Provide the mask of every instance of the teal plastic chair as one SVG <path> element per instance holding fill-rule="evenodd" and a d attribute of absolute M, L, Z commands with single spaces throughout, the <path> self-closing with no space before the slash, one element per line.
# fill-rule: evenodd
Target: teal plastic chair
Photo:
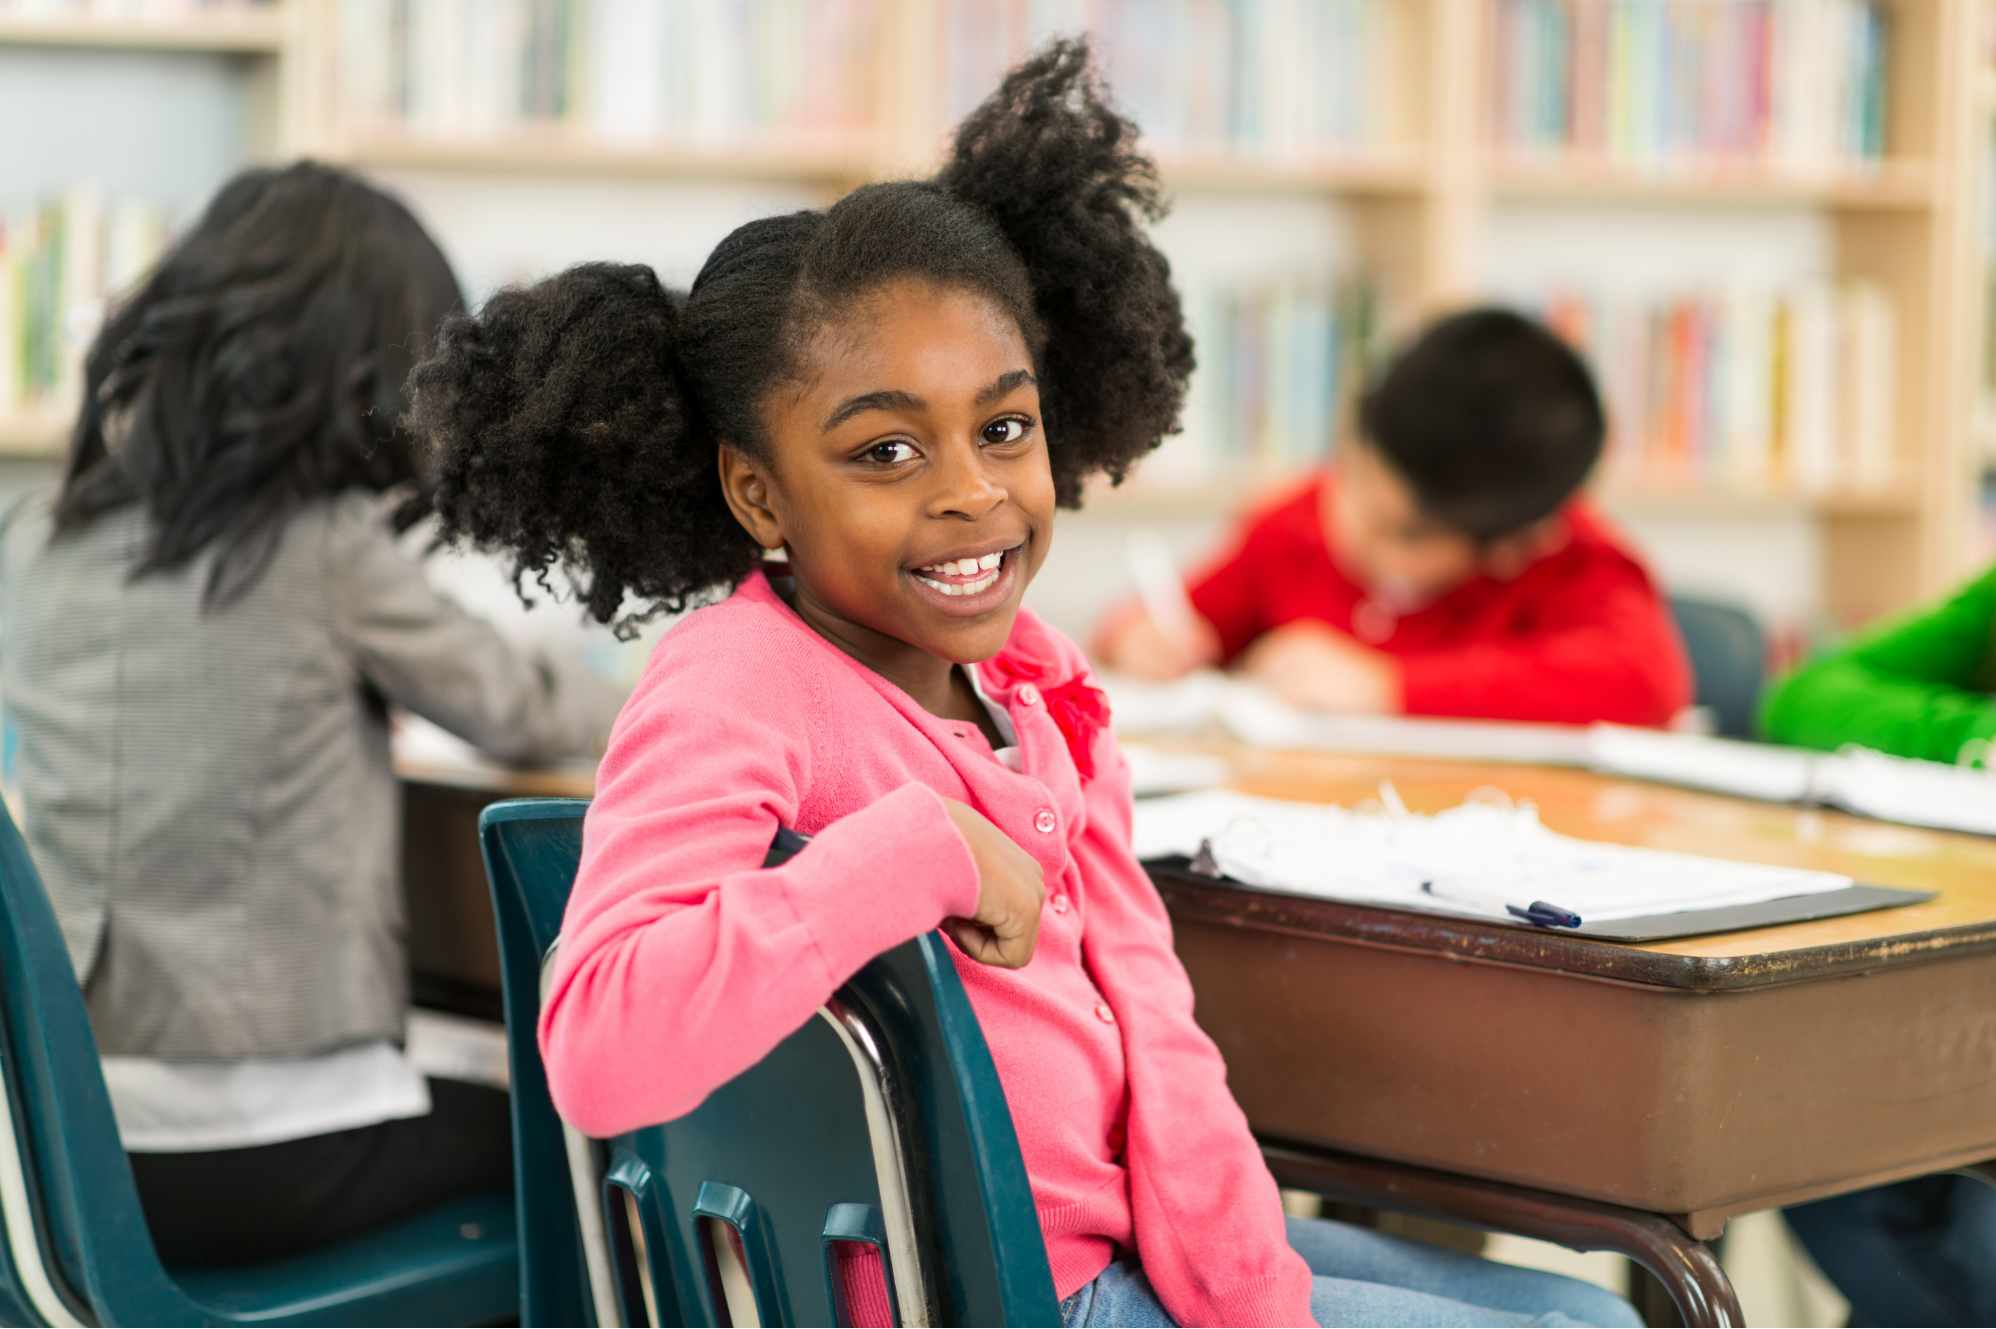
<path fill-rule="evenodd" d="M 506 801 L 484 809 L 479 826 L 498 922 L 512 1070 L 517 1189 L 525 1263 L 524 1322 L 643 1325 L 954 1324 L 1058 1324 L 1058 1306 L 1023 1161 L 994 1065 L 943 939 L 931 933 L 875 959 L 770 1055 L 680 1119 L 599 1142 L 564 1128 L 549 1101 L 535 1037 L 544 976 L 580 856 L 583 800 Z M 661 1055 L 668 1055 L 669 1021 L 661 1019 Z"/>
<path fill-rule="evenodd" d="M 177 1270 L 163 1267 L 154 1249 L 115 1123 L 86 1010 L 51 907 L 24 842 L 12 821 L 0 810 L 0 1104 L 0 1320 L 17 1325 L 403 1325 L 492 1323 L 517 1313 L 520 1264 L 511 1203 L 502 1193 L 453 1200 L 391 1225 L 301 1256 L 247 1265 Z"/>
<path fill-rule="evenodd" d="M 1712 709 L 1719 735 L 1743 739 L 1751 738 L 1766 666 L 1766 639 L 1756 619 L 1744 609 L 1734 605 L 1686 597 L 1673 597 L 1669 603 L 1692 664 L 1695 688 L 1694 704 Z"/>

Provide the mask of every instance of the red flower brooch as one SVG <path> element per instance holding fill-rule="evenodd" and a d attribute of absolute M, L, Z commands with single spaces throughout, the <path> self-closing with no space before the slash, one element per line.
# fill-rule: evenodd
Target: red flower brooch
<path fill-rule="evenodd" d="M 1045 683 L 1049 671 L 1038 662 L 1008 650 L 982 664 L 981 669 L 1000 687 L 1012 691 L 1025 682 L 1033 683 L 1065 741 L 1082 781 L 1091 780 L 1095 774 L 1093 751 L 1096 738 L 1111 720 L 1106 695 L 1077 675 L 1057 683 Z"/>

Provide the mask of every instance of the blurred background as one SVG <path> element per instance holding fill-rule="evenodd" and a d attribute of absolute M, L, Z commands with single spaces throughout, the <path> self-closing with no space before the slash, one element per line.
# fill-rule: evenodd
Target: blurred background
<path fill-rule="evenodd" d="M 1761 620 L 1776 667 L 1816 642 L 1944 588 L 1996 555 L 1996 208 L 1996 34 L 1980 0 L 190 0 L 0 0 L 0 497 L 56 478 L 87 345 L 104 312 L 234 170 L 306 155 L 355 167 L 403 195 L 447 250 L 474 306 L 497 288 L 591 259 L 642 260 L 684 286 L 716 240 L 750 217 L 825 203 L 864 180 L 932 171 L 949 128 L 1027 50 L 1053 33 L 1092 31 L 1116 96 L 1144 130 L 1175 207 L 1158 228 L 1195 322 L 1200 364 L 1184 428 L 1128 484 L 1068 516 L 1029 603 L 1076 637 L 1131 583 L 1124 553 L 1131 530 L 1156 530 L 1182 560 L 1197 559 L 1242 504 L 1327 454 L 1369 365 L 1428 315 L 1493 299 L 1538 313 L 1589 356 L 1610 404 L 1612 441 L 1593 488 L 1650 558 L 1672 593 L 1735 602 Z M 533 636 L 567 638 L 609 675 L 634 680 L 644 649 L 577 626 L 572 609 L 525 614 L 495 568 L 457 557 L 438 576 L 475 608 Z M 1768 1272 L 1740 1279 L 1750 1321 L 1837 1323 L 1834 1297 L 1786 1255 L 1782 1232 L 1741 1219 L 1731 1256 Z"/>
<path fill-rule="evenodd" d="M 641 260 L 683 285 L 714 242 L 743 219 L 828 201 L 859 181 L 931 171 L 949 128 L 1025 50 L 1054 32 L 1093 31 L 1114 89 L 1162 164 L 1174 211 L 1158 228 L 1194 318 L 1201 360 L 1185 425 L 1128 485 L 1068 519 L 1030 603 L 1075 636 L 1127 586 L 1126 532 L 1150 527 L 1194 559 L 1243 501 L 1324 455 L 1345 423 L 1353 389 L 1384 348 L 1432 313 L 1491 298 L 1536 311 L 1586 351 L 1611 405 L 1613 440 L 1594 487 L 1677 593 L 1733 601 L 1761 619 L 1777 665 L 1814 642 L 1944 587 L 1996 552 L 1996 394 L 1992 394 L 1990 166 L 1996 83 L 1989 15 L 1977 0 L 40 0 L 0 0 L 0 488 L 52 479 L 75 400 L 79 357 L 104 309 L 235 168 L 304 155 L 355 166 L 404 195 L 448 250 L 471 301 L 586 258 Z M 496 579 L 466 572 L 460 592 L 495 613 L 511 598 Z M 560 611 L 529 619 L 541 633 L 573 628 Z"/>

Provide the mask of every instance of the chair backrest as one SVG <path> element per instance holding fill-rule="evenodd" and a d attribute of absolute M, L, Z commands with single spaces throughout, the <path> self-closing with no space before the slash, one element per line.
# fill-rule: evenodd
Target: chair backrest
<path fill-rule="evenodd" d="M 0 1221 L 5 1225 L 11 1277 L 44 1323 L 209 1323 L 214 1317 L 183 1294 L 158 1261 L 116 1126 L 85 1006 L 55 917 L 26 846 L 10 817 L 0 810 L 0 1068 L 5 1074 L 5 1120 L 0 1122 Z"/>
<path fill-rule="evenodd" d="M 1766 642 L 1760 626 L 1751 614 L 1737 606 L 1692 598 L 1674 597 L 1669 603 L 1693 665 L 1696 704 L 1712 709 L 1721 735 L 1740 738 L 1752 737 L 1756 709 L 1765 674 Z"/>
<path fill-rule="evenodd" d="M 876 959 L 770 1055 L 680 1119 L 588 1146 L 582 1190 L 576 1190 L 534 1042 L 542 960 L 553 943 L 580 852 L 580 800 L 526 800 L 487 808 L 481 830 L 498 915 L 511 1047 L 528 1322 L 851 1324 L 890 1309 L 897 1323 L 1055 1324 L 1059 1313 L 1038 1221 L 1002 1088 L 945 941 L 931 933 Z M 609 1295 L 598 1303 L 590 1288 L 584 1237 L 601 1232 Z M 547 1202 L 541 1216 L 528 1213 L 530 1187 Z M 600 1217 L 577 1218 L 585 1196 Z M 557 1191 L 579 1197 L 556 1206 Z"/>

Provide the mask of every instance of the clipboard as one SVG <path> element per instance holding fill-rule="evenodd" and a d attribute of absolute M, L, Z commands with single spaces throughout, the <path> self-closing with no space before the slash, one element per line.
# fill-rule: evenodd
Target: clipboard
<path fill-rule="evenodd" d="M 1805 922 L 1921 903 L 1936 898 L 1937 892 L 1859 884 L 1838 890 L 1786 897 L 1713 909 L 1691 910 L 1620 919 L 1574 927 L 1540 926 L 1519 920 L 1443 908 L 1416 909 L 1400 903 L 1367 902 L 1254 885 L 1200 871 L 1189 856 L 1176 855 L 1143 862 L 1146 868 L 1156 867 L 1211 880 L 1238 890 L 1347 904 L 1351 906 L 1433 914 L 1522 931 L 1623 943 L 1659 941 Z"/>

